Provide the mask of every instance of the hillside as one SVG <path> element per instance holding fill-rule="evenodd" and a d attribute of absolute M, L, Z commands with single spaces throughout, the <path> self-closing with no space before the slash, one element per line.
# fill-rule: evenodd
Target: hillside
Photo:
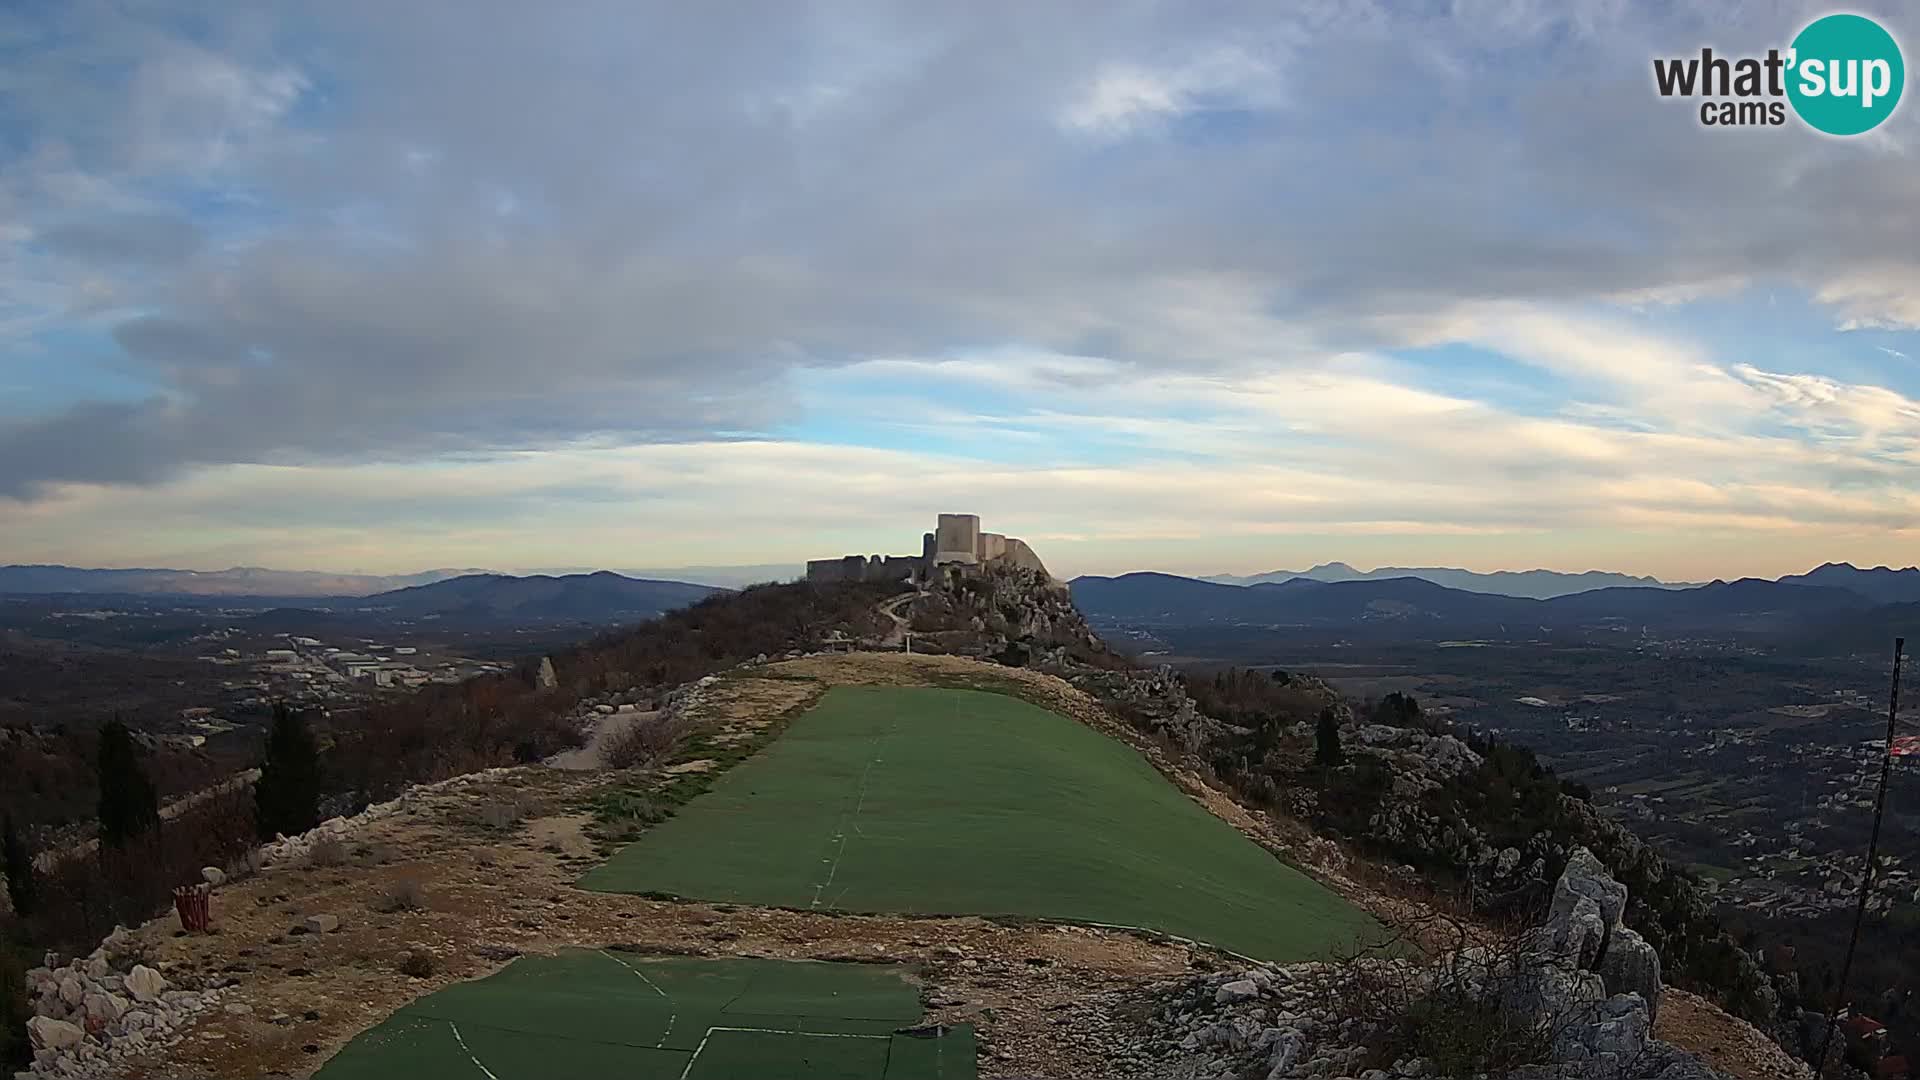
<path fill-rule="evenodd" d="M 1245 1029 L 1240 1041 L 1197 1034 L 1247 1021 L 1210 1010 L 1268 995 L 1294 1016 L 1324 1015 L 1301 979 L 1327 968 L 1255 965 L 1221 952 L 1222 940 L 1340 960 L 1354 926 L 1327 913 L 1356 904 L 1400 933 L 1424 924 L 1418 913 L 1471 881 L 1476 900 L 1446 917 L 1477 919 L 1557 893 L 1591 847 L 1622 898 L 1596 925 L 1623 942 L 1644 934 L 1634 965 L 1589 971 L 1607 1016 L 1557 996 L 1541 1006 L 1574 1040 L 1499 1051 L 1532 1054 L 1558 1077 L 1596 1075 L 1583 1063 L 1602 1046 L 1671 1077 L 1717 1077 L 1689 1056 L 1703 1014 L 1716 1030 L 1745 1030 L 1707 1005 L 1655 1012 L 1662 972 L 1764 1020 L 1785 1005 L 1755 1001 L 1740 951 L 1715 935 L 1705 901 L 1682 876 L 1516 751 L 1433 734 L 1416 710 L 1360 716 L 1317 679 L 1259 673 L 1196 683 L 1126 664 L 1089 631 L 1063 587 L 1012 569 L 913 594 L 882 587 L 773 586 L 720 595 L 508 675 L 435 690 L 329 730 L 328 774 L 366 810 L 257 853 L 210 856 L 205 814 L 165 828 L 154 880 L 209 862 L 227 867 L 212 897 L 218 935 L 175 935 L 172 918 L 155 920 L 74 966 L 30 975 L 44 1039 L 75 1037 L 102 1064 L 227 1078 L 326 1069 L 327 1080 L 393 1075 L 399 1053 L 427 1072 L 487 1060 L 502 1080 L 584 1053 L 622 1075 L 777 1075 L 798 1068 L 793 1033 L 889 1039 L 854 1027 L 817 967 L 767 967 L 718 997 L 693 987 L 732 977 L 727 958 L 884 963 L 874 995 L 903 979 L 918 985 L 926 1043 L 903 1044 L 899 1073 L 846 1047 L 841 1074 L 875 1080 L 1030 1076 L 1161 1080 L 1231 1066 L 1277 1077 L 1362 1074 L 1370 1062 L 1414 1078 L 1426 1045 L 1388 1016 L 1366 1029 L 1288 1022 Z M 627 768 L 578 772 L 527 764 L 490 769 L 615 723 L 639 735 Z M 591 1011 L 626 996 L 621 970 L 660 975 L 658 994 L 700 1020 L 643 1037 Z M 91 1040 L 77 1022 L 114 979 L 167 985 L 165 1001 L 122 1006 Z M 844 639 L 883 649 L 903 603 L 916 645 L 969 656 L 820 651 Z M 792 874 L 738 884 L 725 868 L 757 845 Z M 1331 717 L 1349 751 L 1341 764 L 1315 763 L 1314 719 Z M 1253 907 L 1222 921 L 1249 874 L 1282 874 L 1300 885 L 1262 887 Z M 833 715 L 836 687 L 914 688 L 859 696 L 879 710 Z M 1157 806 L 1153 818 L 1071 840 L 1080 827 Z M 965 879 L 930 902 L 907 894 L 943 871 Z M 999 790 L 1054 804 L 1005 820 Z M 967 704 L 946 731 L 921 695 Z M 1134 841 L 1179 849 L 1141 864 Z M 589 892 L 617 870 L 632 892 Z M 1743 1077 L 1789 1075 L 1722 1058 Z M 1118 777 L 1120 805 L 1102 806 L 1100 788 Z M 1504 989 L 1471 1006 L 1506 1009 Z"/>
<path fill-rule="evenodd" d="M 520 577 L 495 574 L 476 574 L 370 595 L 351 605 L 354 609 L 373 609 L 389 615 L 410 617 L 457 616 L 467 620 L 608 622 L 618 619 L 644 620 L 724 591 L 710 586 L 632 578 L 605 571 L 589 574 Z"/>

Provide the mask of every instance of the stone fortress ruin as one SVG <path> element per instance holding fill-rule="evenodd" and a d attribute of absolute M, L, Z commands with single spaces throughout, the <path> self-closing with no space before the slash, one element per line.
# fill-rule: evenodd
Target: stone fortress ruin
<path fill-rule="evenodd" d="M 1024 541 L 1001 534 L 982 532 L 978 514 L 938 514 L 936 530 L 924 534 L 920 556 L 847 555 L 839 558 L 808 560 L 806 580 L 817 582 L 844 581 L 930 581 L 944 569 L 963 573 L 999 565 L 1020 566 L 1046 574 L 1044 564 Z"/>

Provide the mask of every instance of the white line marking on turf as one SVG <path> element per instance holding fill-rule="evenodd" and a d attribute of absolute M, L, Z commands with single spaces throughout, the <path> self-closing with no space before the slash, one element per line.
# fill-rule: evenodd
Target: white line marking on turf
<path fill-rule="evenodd" d="M 669 1004 L 670 1016 L 665 1030 L 655 1048 L 663 1048 L 665 1043 L 670 1036 L 677 1021 L 677 1013 L 673 999 L 643 973 L 605 950 L 599 950 L 601 955 L 615 962 L 632 973 Z"/>
<path fill-rule="evenodd" d="M 463 1051 L 467 1053 L 471 1062 L 490 1080 L 500 1080 L 497 1076 L 488 1069 L 473 1053 L 465 1042 L 457 1026 L 452 1021 L 448 1021 L 452 1033 Z"/>
<path fill-rule="evenodd" d="M 891 1040 L 893 1035 L 848 1034 L 844 1033 L 820 1033 L 744 1027 L 719 1026 L 708 1028 L 680 1075 L 680 1080 L 686 1080 L 699 1056 L 704 1050 L 712 1036 L 717 1032 L 763 1033 L 814 1038 L 840 1038 L 844 1039 Z"/>
<path fill-rule="evenodd" d="M 875 753 L 864 768 L 855 806 L 851 813 L 851 821 L 855 832 L 865 835 L 859 825 L 859 817 L 863 809 L 873 766 L 881 761 L 880 753 L 882 741 L 897 729 L 898 718 L 884 734 L 875 736 Z M 815 895 L 809 909 L 819 909 L 823 892 L 832 885 L 846 848 L 849 816 L 844 813 L 834 838 L 840 842 L 831 866 L 829 874 L 824 882 L 816 885 Z"/>

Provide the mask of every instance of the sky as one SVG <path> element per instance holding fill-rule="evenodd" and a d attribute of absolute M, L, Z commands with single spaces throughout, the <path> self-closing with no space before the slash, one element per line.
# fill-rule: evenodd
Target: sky
<path fill-rule="evenodd" d="M 32 0 L 0 7 L 0 562 L 397 572 L 427 568 L 777 564 L 855 551 L 912 553 L 937 511 L 978 512 L 985 528 L 1028 539 L 1055 573 L 1258 572 L 1322 563 L 1616 570 L 1686 581 L 1799 572 L 1826 560 L 1909 566 L 1920 551 L 1920 108 L 1905 102 L 1874 132 L 1841 140 L 1802 126 L 1703 128 L 1694 104 L 1655 95 L 1651 60 L 1698 53 L 1765 54 L 1826 9 L 1798 4 L 1550 2 L 667 3 L 371 2 L 204 4 Z M 1920 16 L 1903 5 L 1862 5 L 1899 38 L 1920 43 Z"/>

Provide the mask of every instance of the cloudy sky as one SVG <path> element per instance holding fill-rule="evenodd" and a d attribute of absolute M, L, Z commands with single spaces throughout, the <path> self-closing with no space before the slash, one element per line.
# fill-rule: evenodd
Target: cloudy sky
<path fill-rule="evenodd" d="M 1453 3 L 483 3 L 184 4 L 66 0 L 0 8 L 0 562 L 367 570 L 767 563 L 852 551 L 914 550 L 934 511 L 961 508 L 1032 542 L 1057 572 L 1262 571 L 1314 562 L 1615 569 L 1689 579 L 1798 571 L 1827 559 L 1912 564 L 1920 545 L 1920 109 L 1910 101 L 1870 135 L 1832 140 L 1800 127 L 1708 130 L 1691 105 L 1654 96 L 1651 58 L 1783 46 L 1819 10 L 1799 5 L 1457 0 Z M 1920 22 L 1896 5 L 1885 26 L 1920 42 Z"/>

